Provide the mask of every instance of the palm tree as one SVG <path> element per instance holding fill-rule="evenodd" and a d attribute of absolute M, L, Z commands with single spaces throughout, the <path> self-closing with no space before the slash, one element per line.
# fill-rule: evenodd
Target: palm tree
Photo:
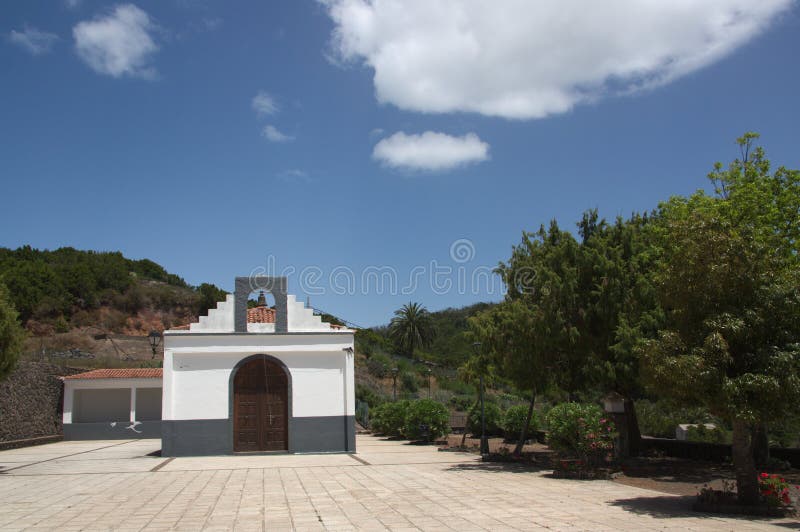
<path fill-rule="evenodd" d="M 389 335 L 396 345 L 405 355 L 412 356 L 416 349 L 427 347 L 432 341 L 435 335 L 435 331 L 430 314 L 426 308 L 417 303 L 410 302 L 394 312 L 395 316 L 390 323 Z"/>

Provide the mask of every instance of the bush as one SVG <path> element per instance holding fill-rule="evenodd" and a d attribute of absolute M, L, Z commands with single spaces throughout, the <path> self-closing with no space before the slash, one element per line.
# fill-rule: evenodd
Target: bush
<path fill-rule="evenodd" d="M 662 400 L 655 402 L 640 400 L 634 404 L 641 434 L 661 438 L 675 438 L 675 431 L 678 424 L 687 423 L 702 423 L 715 422 L 708 412 L 699 407 L 687 408 L 680 408 L 670 402 Z"/>
<path fill-rule="evenodd" d="M 411 440 L 417 440 L 432 441 L 446 435 L 449 431 L 449 412 L 445 405 L 429 399 L 423 399 L 411 402 L 407 409 L 404 430 L 404 435 Z"/>
<path fill-rule="evenodd" d="M 402 436 L 404 430 L 406 415 L 409 407 L 410 401 L 404 400 L 384 403 L 375 408 L 371 418 L 371 425 L 374 431 L 390 436 Z"/>
<path fill-rule="evenodd" d="M 502 414 L 498 405 L 492 402 L 485 402 L 485 427 L 487 436 L 494 436 L 502 434 L 501 424 L 502 420 Z M 467 426 L 467 431 L 476 436 L 481 434 L 481 414 L 480 401 L 476 401 L 468 411 Z"/>
<path fill-rule="evenodd" d="M 388 367 L 379 359 L 375 357 L 368 359 L 366 363 L 368 373 L 378 378 L 384 378 L 388 373 Z"/>
<path fill-rule="evenodd" d="M 459 395 L 468 395 L 474 397 L 477 392 L 476 387 L 457 379 L 453 379 L 442 376 L 437 378 L 438 388 L 451 391 Z"/>
<path fill-rule="evenodd" d="M 613 422 L 605 418 L 602 410 L 595 404 L 563 403 L 553 407 L 547 414 L 547 420 L 549 428 L 548 443 L 551 448 L 567 455 L 583 459 L 588 463 L 598 464 L 602 462 L 606 455 L 613 450 L 613 441 L 615 437 Z"/>
<path fill-rule="evenodd" d="M 368 404 L 370 408 L 374 408 L 385 402 L 385 398 L 383 395 L 369 387 L 359 383 L 356 386 L 355 394 L 357 400 Z"/>
<path fill-rule="evenodd" d="M 687 429 L 687 441 L 710 443 L 726 443 L 726 434 L 724 430 L 717 426 L 710 428 L 706 427 L 704 423 L 699 425 L 691 426 Z"/>
<path fill-rule="evenodd" d="M 503 417 L 502 425 L 505 438 L 509 440 L 514 440 L 518 439 L 527 418 L 528 410 L 528 406 L 522 405 L 516 405 L 508 408 Z M 527 434 L 530 438 L 539 427 L 538 416 L 535 410 L 532 414 Z"/>
<path fill-rule="evenodd" d="M 403 373 L 401 376 L 401 390 L 407 392 L 412 393 L 416 393 L 419 389 L 417 377 L 412 373 Z"/>
<path fill-rule="evenodd" d="M 449 398 L 448 403 L 451 407 L 457 411 L 462 412 L 468 411 L 470 407 L 474 404 L 475 400 L 472 396 L 460 395 L 454 395 Z"/>

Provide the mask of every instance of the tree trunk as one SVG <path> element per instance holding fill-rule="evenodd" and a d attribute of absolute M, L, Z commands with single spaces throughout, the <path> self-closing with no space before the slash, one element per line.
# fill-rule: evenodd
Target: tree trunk
<path fill-rule="evenodd" d="M 526 421 L 523 426 L 521 432 L 519 439 L 515 448 L 513 454 L 517 456 L 522 453 L 523 447 L 527 438 L 527 433 L 533 413 L 536 395 L 535 390 L 531 394 L 531 398 L 528 411 L 526 418 Z"/>
<path fill-rule="evenodd" d="M 636 413 L 634 401 L 629 398 L 625 398 L 625 407 L 628 424 L 628 451 L 630 456 L 638 456 L 641 449 L 641 435 L 638 422 L 638 418 Z"/>
<path fill-rule="evenodd" d="M 469 414 L 465 423 L 465 424 L 462 436 L 461 445 L 462 448 L 464 448 L 466 439 L 469 422 Z M 478 400 L 476 400 L 475 404 L 469 410 L 468 408 L 468 412 L 470 411 L 478 405 Z M 472 434 L 473 438 L 474 438 L 475 434 Z"/>
<path fill-rule="evenodd" d="M 732 452 L 737 484 L 738 502 L 743 505 L 757 505 L 759 501 L 759 494 L 758 476 L 753 455 L 751 427 L 743 421 L 735 419 L 733 423 Z"/>
<path fill-rule="evenodd" d="M 754 427 L 753 434 L 753 454 L 756 466 L 763 467 L 767 465 L 769 461 L 769 443 L 766 423 L 760 422 Z"/>

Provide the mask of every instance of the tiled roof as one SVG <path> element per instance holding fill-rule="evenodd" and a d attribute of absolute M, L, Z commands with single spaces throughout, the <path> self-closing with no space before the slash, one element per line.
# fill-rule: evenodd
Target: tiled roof
<path fill-rule="evenodd" d="M 265 306 L 259 306 L 247 309 L 247 323 L 275 323 L 275 310 Z"/>
<path fill-rule="evenodd" d="M 64 379 L 110 379 L 133 378 L 162 378 L 163 370 L 160 368 L 118 368 L 116 369 L 98 369 L 83 373 L 73 375 L 65 376 Z"/>

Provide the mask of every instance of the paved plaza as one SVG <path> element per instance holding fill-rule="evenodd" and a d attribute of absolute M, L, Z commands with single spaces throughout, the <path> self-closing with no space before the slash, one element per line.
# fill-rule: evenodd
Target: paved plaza
<path fill-rule="evenodd" d="M 559 530 L 800 530 L 800 523 L 790 519 L 763 520 L 705 515 L 687 511 L 688 499 L 605 481 L 574 481 L 549 478 L 548 474 L 512 466 L 480 463 L 472 454 L 439 452 L 434 448 L 358 435 L 358 454 L 230 456 L 168 459 L 158 456 L 159 440 L 64 442 L 0 452 L 0 529 L 114 530 L 232 530 L 528 530 L 542 528 Z"/>

